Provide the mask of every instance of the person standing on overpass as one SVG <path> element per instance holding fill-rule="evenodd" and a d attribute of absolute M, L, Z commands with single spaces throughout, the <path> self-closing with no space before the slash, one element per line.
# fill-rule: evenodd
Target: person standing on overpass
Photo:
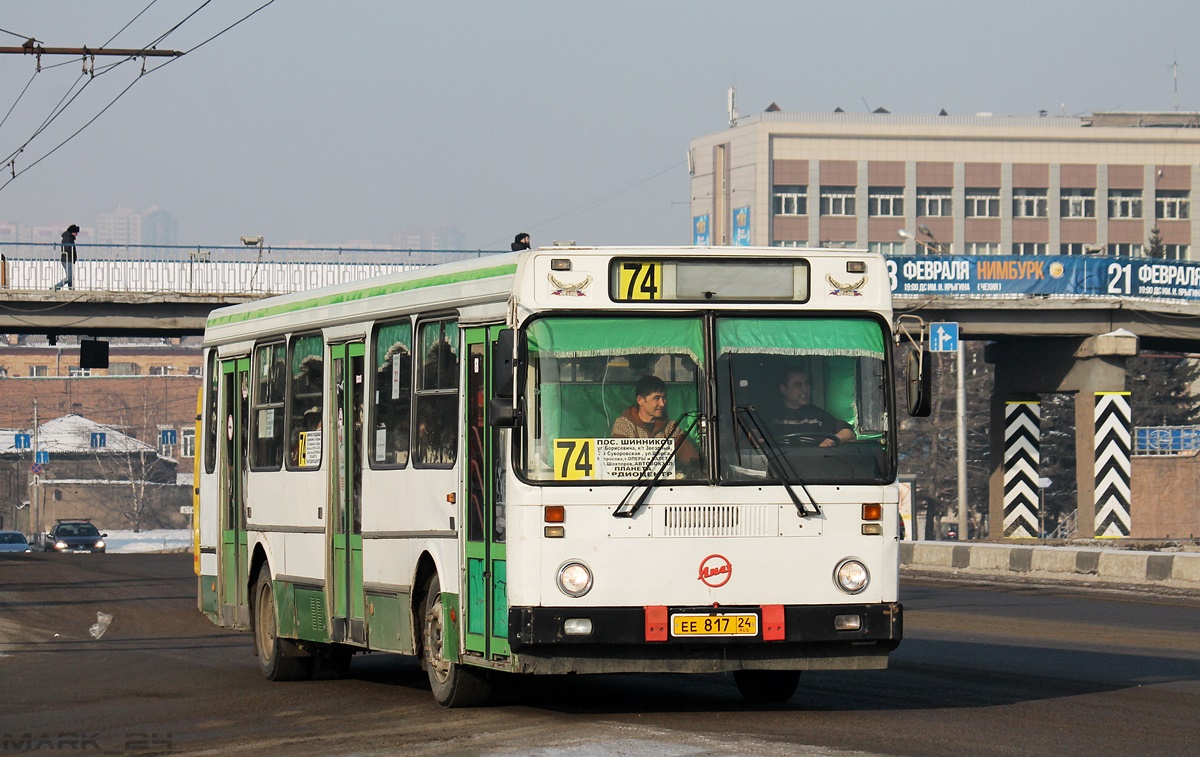
<path fill-rule="evenodd" d="M 75 240 L 80 230 L 76 224 L 72 224 L 62 233 L 62 251 L 60 259 L 65 271 L 65 277 L 52 288 L 57 291 L 64 287 L 73 288 L 73 268 L 77 258 Z"/>

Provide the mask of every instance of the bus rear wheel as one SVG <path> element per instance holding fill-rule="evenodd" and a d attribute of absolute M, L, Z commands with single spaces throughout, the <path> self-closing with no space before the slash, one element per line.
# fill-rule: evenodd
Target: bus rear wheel
<path fill-rule="evenodd" d="M 787 701 L 796 693 L 801 671 L 751 670 L 738 670 L 733 673 L 734 682 L 739 692 L 746 701 L 752 703 L 778 703 Z"/>
<path fill-rule="evenodd" d="M 435 574 L 429 581 L 421 609 L 422 627 L 422 661 L 427 673 L 433 695 L 439 704 L 448 708 L 471 707 L 485 704 L 492 695 L 492 684 L 487 671 L 462 665 L 446 658 L 444 650 L 446 626 L 439 578 Z"/>
<path fill-rule="evenodd" d="M 282 644 L 278 636 L 273 585 L 269 572 L 265 567 L 259 572 L 254 591 L 254 638 L 255 648 L 262 673 L 270 681 L 289 681 L 306 679 L 309 675 L 309 658 L 289 657 L 282 654 Z"/>

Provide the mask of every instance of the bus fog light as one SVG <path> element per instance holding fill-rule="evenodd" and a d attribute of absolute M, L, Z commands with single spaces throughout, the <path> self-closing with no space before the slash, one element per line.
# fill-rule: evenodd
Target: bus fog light
<path fill-rule="evenodd" d="M 864 535 L 881 535 L 883 531 L 881 524 L 877 523 L 871 523 L 861 525 L 861 533 Z"/>
<path fill-rule="evenodd" d="M 840 631 L 856 631 L 861 629 L 862 625 L 862 617 L 859 615 L 848 614 L 835 616 L 834 622 L 835 630 Z"/>
<path fill-rule="evenodd" d="M 846 559 L 839 563 L 835 571 L 835 581 L 839 588 L 848 594 L 859 594 L 868 586 L 870 578 L 869 571 L 863 563 L 856 559 Z"/>
<path fill-rule="evenodd" d="M 544 526 L 544 536 L 547 538 L 565 538 L 565 527 L 561 526 Z"/>
<path fill-rule="evenodd" d="M 572 561 L 563 564 L 558 570 L 557 581 L 559 589 L 569 597 L 580 597 L 588 593 L 592 587 L 593 579 L 592 573 L 587 566 L 580 562 Z"/>
<path fill-rule="evenodd" d="M 565 635 L 590 635 L 592 632 L 592 621 L 587 618 L 570 618 L 565 620 L 563 630 Z"/>

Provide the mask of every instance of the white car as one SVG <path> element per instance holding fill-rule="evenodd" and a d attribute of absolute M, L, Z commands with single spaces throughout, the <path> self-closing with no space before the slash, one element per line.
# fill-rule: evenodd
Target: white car
<path fill-rule="evenodd" d="M 24 534 L 18 531 L 0 531 L 0 553 L 30 553 L 32 550 Z"/>

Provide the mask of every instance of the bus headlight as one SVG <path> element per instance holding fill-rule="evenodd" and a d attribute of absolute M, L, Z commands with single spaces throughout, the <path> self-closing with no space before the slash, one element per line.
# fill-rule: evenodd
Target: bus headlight
<path fill-rule="evenodd" d="M 557 583 L 560 590 L 568 596 L 577 598 L 587 594 L 592 587 L 593 581 L 592 573 L 588 567 L 581 562 L 575 561 L 570 561 L 559 567 L 557 575 Z"/>
<path fill-rule="evenodd" d="M 868 570 L 862 562 L 856 559 L 846 559 L 839 563 L 835 570 L 835 581 L 839 588 L 849 594 L 857 594 L 865 590 L 870 580 L 870 575 Z"/>

